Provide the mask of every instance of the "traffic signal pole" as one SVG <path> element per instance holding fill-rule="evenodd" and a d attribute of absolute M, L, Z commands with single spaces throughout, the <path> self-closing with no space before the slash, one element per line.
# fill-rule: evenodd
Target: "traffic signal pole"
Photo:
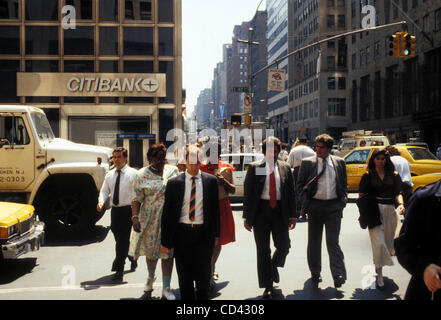
<path fill-rule="evenodd" d="M 253 78 L 275 65 L 278 65 L 282 61 L 304 50 L 329 41 L 354 34 L 362 32 L 366 32 L 378 30 L 380 29 L 392 27 L 400 25 L 407 24 L 408 23 L 405 21 L 398 22 L 369 28 L 359 29 L 352 31 L 344 33 L 339 34 L 313 43 L 296 50 L 280 58 L 269 64 L 252 75 Z"/>

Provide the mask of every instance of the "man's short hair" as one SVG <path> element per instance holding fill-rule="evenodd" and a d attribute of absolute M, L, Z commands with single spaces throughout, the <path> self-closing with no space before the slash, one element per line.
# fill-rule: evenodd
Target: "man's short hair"
<path fill-rule="evenodd" d="M 128 157 L 128 153 L 127 149 L 126 149 L 123 147 L 118 147 L 114 149 L 112 153 L 113 156 L 113 153 L 117 153 L 121 152 L 123 153 L 123 157 L 126 158 Z"/>
<path fill-rule="evenodd" d="M 271 136 L 263 140 L 262 145 L 262 151 L 265 155 L 266 153 L 266 146 L 268 142 L 272 142 L 274 146 L 274 148 L 278 147 L 278 152 L 282 151 L 281 150 L 281 141 L 277 138 L 273 136 Z"/>
<path fill-rule="evenodd" d="M 320 142 L 320 143 L 324 143 L 325 145 L 328 149 L 332 149 L 332 147 L 334 144 L 334 140 L 330 135 L 326 134 L 321 134 L 315 138 L 315 142 L 316 144 Z"/>

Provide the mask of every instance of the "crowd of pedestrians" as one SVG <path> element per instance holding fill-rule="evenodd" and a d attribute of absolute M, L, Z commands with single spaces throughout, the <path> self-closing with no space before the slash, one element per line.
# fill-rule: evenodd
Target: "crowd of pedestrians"
<path fill-rule="evenodd" d="M 115 237 L 115 258 L 112 267 L 114 281 L 122 281 L 126 257 L 131 261 L 131 270 L 136 269 L 138 257 L 145 256 L 148 272 L 143 298 L 151 298 L 157 263 L 161 258 L 162 276 L 162 299 L 176 300 L 170 286 L 172 271 L 175 262 L 181 299 L 186 300 L 207 300 L 218 276 L 216 265 L 222 246 L 235 241 L 235 226 L 229 198 L 235 191 L 232 166 L 218 158 L 214 161 L 196 145 L 187 146 L 185 156 L 174 166 L 166 164 L 166 147 L 159 143 L 150 147 L 147 156 L 150 165 L 137 171 L 127 166 L 127 150 L 121 147 L 114 150 L 113 155 L 115 166 L 106 176 L 99 198 L 97 210 L 104 210 L 106 201 L 111 203 L 111 229 Z M 244 228 L 253 233 L 257 252 L 257 280 L 265 299 L 273 299 L 273 284 L 280 281 L 278 268 L 283 268 L 291 246 L 289 232 L 295 228 L 297 221 L 308 221 L 307 262 L 315 287 L 322 281 L 321 268 L 323 228 L 325 233 L 331 273 L 336 288 L 340 288 L 347 280 L 344 254 L 339 242 L 343 210 L 347 204 L 348 192 L 345 160 L 330 153 L 335 140 L 327 134 L 316 136 L 314 150 L 309 147 L 305 136 L 295 142 L 290 151 L 276 137 L 269 137 L 262 142 L 263 159 L 248 166 L 244 186 L 243 209 Z M 436 293 L 441 287 L 441 268 L 439 218 L 441 193 L 441 182 L 426 190 L 413 194 L 409 167 L 394 147 L 377 149 L 370 158 L 367 170 L 360 181 L 359 192 L 360 226 L 368 228 L 376 274 L 376 285 L 379 290 L 384 289 L 383 267 L 393 265 L 392 255 L 397 255 L 398 261 L 413 275 L 406 294 L 406 299 L 440 299 Z M 406 211 L 406 217 L 399 237 L 395 241 L 400 218 Z M 276 251 L 271 253 L 271 237 Z M 361 199 L 369 199 L 367 207 Z"/>

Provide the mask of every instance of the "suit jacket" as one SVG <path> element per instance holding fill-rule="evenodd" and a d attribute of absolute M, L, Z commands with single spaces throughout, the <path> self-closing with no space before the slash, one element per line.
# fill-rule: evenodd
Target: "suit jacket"
<path fill-rule="evenodd" d="M 336 171 L 336 189 L 337 197 L 341 203 L 340 204 L 342 210 L 346 206 L 348 190 L 347 183 L 346 162 L 341 158 L 333 155 L 329 155 Z M 302 161 L 296 183 L 296 189 L 298 194 L 300 194 L 304 186 L 312 179 L 318 174 L 318 161 L 316 156 L 312 156 L 304 159 Z M 311 200 L 317 191 L 318 185 L 317 179 L 308 187 L 307 195 L 306 199 L 303 199 L 302 207 L 308 208 Z"/>
<path fill-rule="evenodd" d="M 164 204 L 161 223 L 161 244 L 167 248 L 174 248 L 176 241 L 175 237 L 176 229 L 180 219 L 185 190 L 185 173 L 183 173 L 169 180 L 166 187 Z M 208 244 L 220 235 L 220 212 L 217 177 L 203 172 L 201 172 L 203 193 L 203 207 L 204 229 L 206 233 Z"/>
<path fill-rule="evenodd" d="M 416 191 L 411 198 L 410 203 L 406 211 L 405 219 L 401 229 L 399 237 L 395 239 L 394 246 L 399 263 L 413 276 L 406 293 L 406 299 L 423 299 L 429 295 L 430 296 L 428 289 L 424 286 L 423 275 L 424 271 L 428 265 L 433 263 L 441 266 L 441 234 L 440 230 L 441 224 L 441 180 L 427 188 Z M 441 300 L 441 292 L 437 291 L 435 295 L 435 300 Z"/>
<path fill-rule="evenodd" d="M 243 213 L 243 217 L 249 226 L 253 226 L 256 214 L 259 210 L 259 203 L 265 183 L 266 175 L 256 175 L 256 169 L 259 168 L 265 169 L 266 162 L 263 160 L 251 164 L 248 169 L 244 183 Z M 289 224 L 289 219 L 298 217 L 296 212 L 293 175 L 289 164 L 283 161 L 278 160 L 277 163 L 280 177 L 281 199 L 281 205 L 282 217 L 284 218 L 287 225 Z"/>

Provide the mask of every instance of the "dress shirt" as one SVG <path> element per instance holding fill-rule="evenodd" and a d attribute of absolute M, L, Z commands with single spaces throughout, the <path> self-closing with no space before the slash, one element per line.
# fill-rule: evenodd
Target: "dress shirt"
<path fill-rule="evenodd" d="M 400 176 L 403 183 L 404 182 L 408 184 L 408 185 L 413 186 L 413 184 L 411 178 L 410 165 L 408 161 L 404 158 L 401 156 L 392 156 L 390 158 L 395 167 L 396 170 Z"/>
<path fill-rule="evenodd" d="M 291 150 L 289 155 L 289 159 L 288 161 L 292 169 L 293 168 L 300 166 L 303 159 L 307 157 L 314 156 L 315 152 L 309 147 L 305 145 L 299 145 Z"/>
<path fill-rule="evenodd" d="M 191 194 L 192 176 L 185 170 L 185 190 L 183 202 L 181 212 L 181 216 L 178 223 L 193 224 L 204 224 L 203 213 L 203 189 L 201 172 L 199 171 L 197 175 L 195 176 L 196 178 L 195 182 L 196 186 L 195 212 L 195 218 L 193 222 L 189 220 L 189 210 Z"/>
<path fill-rule="evenodd" d="M 264 187 L 262 192 L 261 199 L 266 200 L 270 200 L 269 187 L 270 189 L 270 180 L 271 168 L 267 163 L 265 167 L 266 171 L 266 177 Z M 281 189 L 280 176 L 278 166 L 276 162 L 274 165 L 275 171 L 273 168 L 275 175 L 277 200 L 281 200 Z"/>
<path fill-rule="evenodd" d="M 322 158 L 317 157 L 317 161 L 318 165 L 317 170 L 317 174 L 319 174 L 323 168 L 323 160 L 326 164 L 325 171 L 322 175 L 318 180 L 317 191 L 313 198 L 319 200 L 331 200 L 337 198 L 336 185 L 336 172 L 331 159 L 329 155 L 324 161 Z"/>
<path fill-rule="evenodd" d="M 131 205 L 133 199 L 135 198 L 134 187 L 137 177 L 137 171 L 126 164 L 121 170 L 120 182 L 119 195 L 119 203 L 116 207 L 129 206 Z M 104 203 L 109 196 L 112 207 L 115 207 L 113 203 L 113 197 L 115 186 L 116 181 L 118 174 L 115 167 L 106 174 L 103 185 L 100 192 L 99 197 L 99 202 Z"/>

